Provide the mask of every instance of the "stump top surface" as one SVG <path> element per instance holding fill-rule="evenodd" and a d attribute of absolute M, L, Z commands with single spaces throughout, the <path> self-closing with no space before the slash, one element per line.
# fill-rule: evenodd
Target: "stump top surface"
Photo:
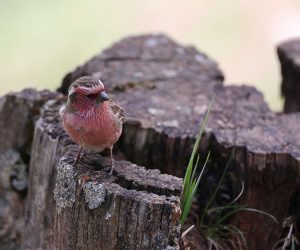
<path fill-rule="evenodd" d="M 125 189 L 131 189 L 155 194 L 159 196 L 161 195 L 170 196 L 180 196 L 182 185 L 182 179 L 171 175 L 163 174 L 158 170 L 149 170 L 126 161 L 115 161 L 115 165 L 114 176 L 110 176 L 107 172 L 111 169 L 110 159 L 109 159 L 96 153 L 86 151 L 84 158 L 76 167 L 78 174 L 90 175 L 93 180 L 104 180 L 108 183 L 114 183 L 119 185 Z M 67 149 L 63 161 L 67 164 L 72 165 L 73 162 L 79 149 L 79 146 L 74 144 L 64 131 L 59 113 L 59 109 L 63 103 L 57 100 L 50 100 L 45 105 L 41 117 L 38 122 L 38 126 L 43 129 L 44 133 L 48 134 L 51 138 L 60 140 L 60 141 Z"/>
<path fill-rule="evenodd" d="M 102 80 L 114 100 L 124 108 L 128 123 L 136 123 L 145 128 L 165 133 L 169 136 L 179 138 L 196 136 L 211 99 L 215 95 L 215 101 L 209 117 L 209 121 L 206 130 L 214 134 L 218 142 L 227 147 L 236 146 L 246 146 L 251 152 L 270 153 L 274 152 L 289 153 L 298 158 L 300 154 L 299 146 L 300 140 L 299 115 L 289 116 L 272 114 L 261 93 L 251 87 L 245 86 L 222 86 L 223 75 L 214 62 L 206 56 L 193 48 L 181 46 L 163 35 L 145 35 L 147 36 L 130 37 L 122 40 L 76 69 L 64 78 L 60 91 L 65 92 L 70 83 L 77 78 L 84 75 L 91 75 Z"/>

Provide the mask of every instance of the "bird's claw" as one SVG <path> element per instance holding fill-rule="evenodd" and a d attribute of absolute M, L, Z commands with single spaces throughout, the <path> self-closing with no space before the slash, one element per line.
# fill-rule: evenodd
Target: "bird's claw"
<path fill-rule="evenodd" d="M 113 166 L 111 166 L 111 171 L 110 169 L 109 175 L 112 175 L 113 174 L 113 170 L 114 170 Z"/>

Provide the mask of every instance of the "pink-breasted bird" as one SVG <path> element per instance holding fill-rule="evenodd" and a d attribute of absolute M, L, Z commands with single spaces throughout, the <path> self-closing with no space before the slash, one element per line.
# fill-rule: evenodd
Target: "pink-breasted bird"
<path fill-rule="evenodd" d="M 110 99 L 104 90 L 104 84 L 99 80 L 90 76 L 83 76 L 74 81 L 70 86 L 68 92 L 68 102 L 61 108 L 60 112 L 65 130 L 72 140 L 81 146 L 74 163 L 76 165 L 80 158 L 82 148 L 99 152 L 107 148 L 110 150 L 111 166 L 110 174 L 112 174 L 114 166 L 112 152 L 113 146 L 118 140 L 122 132 L 123 123 L 125 122 L 124 113 L 123 109 L 113 102 Z"/>

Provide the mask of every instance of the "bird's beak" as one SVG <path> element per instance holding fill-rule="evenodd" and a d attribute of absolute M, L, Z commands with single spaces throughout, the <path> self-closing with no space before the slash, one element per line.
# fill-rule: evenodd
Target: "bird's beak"
<path fill-rule="evenodd" d="M 109 98 L 105 91 L 101 91 L 98 96 L 98 102 L 102 102 L 110 100 L 109 99 Z"/>

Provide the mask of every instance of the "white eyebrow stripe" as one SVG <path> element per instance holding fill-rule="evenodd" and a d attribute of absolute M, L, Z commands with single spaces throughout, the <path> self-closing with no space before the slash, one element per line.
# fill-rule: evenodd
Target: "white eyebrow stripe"
<path fill-rule="evenodd" d="M 83 87 L 78 87 L 85 92 L 90 92 L 92 89 L 92 91 L 95 90 L 101 90 L 99 89 L 103 90 L 104 88 L 104 87 L 100 85 L 96 85 L 98 86 L 86 87 L 81 86 Z"/>
<path fill-rule="evenodd" d="M 79 87 L 80 89 L 86 92 L 88 92 L 95 87 Z"/>

